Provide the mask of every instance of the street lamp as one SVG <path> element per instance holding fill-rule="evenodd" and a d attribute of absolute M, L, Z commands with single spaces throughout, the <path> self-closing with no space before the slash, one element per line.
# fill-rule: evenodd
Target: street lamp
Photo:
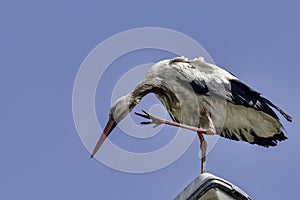
<path fill-rule="evenodd" d="M 174 200 L 251 200 L 251 197 L 248 195 L 242 190 L 236 186 L 229 182 L 221 178 L 208 173 L 203 173 L 205 174 L 202 174 L 198 177 L 185 188 L 181 193 L 176 196 Z"/>

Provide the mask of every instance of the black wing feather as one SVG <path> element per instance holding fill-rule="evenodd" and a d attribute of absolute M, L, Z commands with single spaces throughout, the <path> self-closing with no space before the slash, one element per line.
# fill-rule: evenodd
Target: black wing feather
<path fill-rule="evenodd" d="M 241 105 L 242 105 L 246 107 L 251 107 L 258 111 L 261 111 L 269 115 L 278 120 L 279 119 L 275 112 L 270 108 L 266 101 L 265 102 L 263 98 L 261 98 L 260 93 L 257 92 L 238 80 L 230 80 L 230 90 L 231 88 L 230 95 L 231 100 L 234 104 Z"/>
<path fill-rule="evenodd" d="M 281 132 L 278 134 L 276 134 L 273 136 L 265 138 L 263 137 L 259 137 L 252 129 L 248 131 L 253 137 L 254 138 L 253 142 L 249 142 L 247 138 L 241 133 L 242 129 L 247 130 L 247 128 L 239 128 L 237 131 L 241 132 L 239 134 L 242 140 L 251 144 L 256 144 L 260 146 L 266 147 L 275 146 L 277 145 L 278 141 L 282 141 L 288 138 Z M 223 128 L 220 132 L 220 136 L 221 136 L 228 139 L 233 140 L 239 141 L 235 134 L 230 134 L 230 132 L 227 128 Z"/>
<path fill-rule="evenodd" d="M 270 106 L 271 106 L 280 112 L 288 121 L 292 121 L 292 118 L 281 110 L 280 108 L 275 105 L 270 101 L 267 99 L 263 97 L 261 97 L 260 93 L 257 92 L 238 80 L 228 80 L 230 81 L 231 95 L 231 101 L 235 104 L 253 108 L 258 111 L 261 111 L 269 115 L 278 120 L 279 120 L 278 116 L 276 114 L 272 109 Z"/>

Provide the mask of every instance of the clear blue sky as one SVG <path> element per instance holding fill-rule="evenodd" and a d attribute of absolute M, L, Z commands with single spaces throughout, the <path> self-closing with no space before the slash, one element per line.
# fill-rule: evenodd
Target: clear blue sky
<path fill-rule="evenodd" d="M 232 1 L 147 1 L 96 1 L 62 0 L 43 1 L 33 0 L 23 1 L 5 0 L 0 2 L 0 67 L 1 106 L 0 175 L 0 199 L 163 199 L 172 199 L 199 174 L 198 141 L 194 141 L 192 145 L 179 160 L 164 169 L 146 174 L 133 174 L 120 172 L 107 167 L 96 160 L 89 159 L 89 152 L 85 149 L 78 136 L 72 117 L 72 90 L 75 77 L 82 61 L 97 44 L 114 34 L 136 27 L 153 26 L 169 28 L 182 32 L 193 38 L 203 45 L 217 64 L 232 72 L 242 80 L 271 99 L 293 117 L 293 123 L 288 123 L 282 119 L 287 131 L 288 140 L 276 147 L 267 149 L 243 143 L 220 139 L 214 149 L 208 156 L 208 171 L 235 183 L 255 199 L 294 199 L 300 187 L 300 180 L 299 133 L 299 55 L 300 49 L 299 2 L 290 0 L 286 1 Z M 131 68 L 131 63 L 138 64 L 165 59 L 168 54 L 149 51 L 144 51 L 132 56 L 129 63 L 125 57 L 120 59 L 116 64 L 124 64 L 125 71 Z M 105 103 L 96 105 L 99 120 L 102 125 L 106 122 L 110 100 L 99 93 L 108 94 L 109 88 L 97 90 L 97 100 Z M 118 140 L 122 134 L 117 128 L 112 137 L 119 145 L 126 147 L 126 141 Z M 148 142 L 135 140 L 136 145 Z M 115 84 L 108 81 L 107 85 Z"/>

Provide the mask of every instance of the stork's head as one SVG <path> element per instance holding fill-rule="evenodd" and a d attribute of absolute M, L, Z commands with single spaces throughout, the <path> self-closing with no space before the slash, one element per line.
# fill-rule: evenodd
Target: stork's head
<path fill-rule="evenodd" d="M 113 105 L 110 109 L 109 114 L 109 118 L 114 118 L 117 123 L 119 122 L 127 116 L 132 109 L 131 102 L 131 96 L 129 93 L 128 95 L 120 97 Z"/>
<path fill-rule="evenodd" d="M 124 119 L 134 107 L 133 101 L 131 99 L 131 94 L 129 94 L 127 95 L 122 97 L 117 100 L 113 105 L 110 110 L 109 115 L 109 119 L 104 129 L 102 134 L 99 139 L 91 155 L 91 159 L 94 156 L 105 140 L 112 131 L 120 121 Z"/>

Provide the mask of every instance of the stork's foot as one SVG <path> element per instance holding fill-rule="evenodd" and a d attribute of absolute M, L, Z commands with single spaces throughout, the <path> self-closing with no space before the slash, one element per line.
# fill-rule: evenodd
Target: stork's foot
<path fill-rule="evenodd" d="M 165 124 L 166 122 L 167 121 L 163 119 L 156 116 L 152 115 L 144 110 L 141 111 L 145 114 L 135 112 L 135 114 L 141 117 L 152 120 L 150 121 L 145 121 L 140 123 L 144 125 L 154 124 L 155 125 L 152 127 L 156 127 L 162 124 Z"/>
<path fill-rule="evenodd" d="M 157 127 L 158 125 L 165 124 L 169 125 L 183 128 L 201 133 L 212 135 L 210 134 L 215 134 L 215 129 L 212 122 L 211 118 L 209 116 L 209 128 L 207 129 L 200 128 L 187 125 L 176 122 L 171 121 L 167 120 L 161 118 L 150 114 L 144 110 L 141 111 L 145 114 L 135 112 L 135 114 L 141 117 L 151 120 L 152 121 L 145 121 L 140 123 L 144 125 L 154 124 L 154 127 Z"/>

